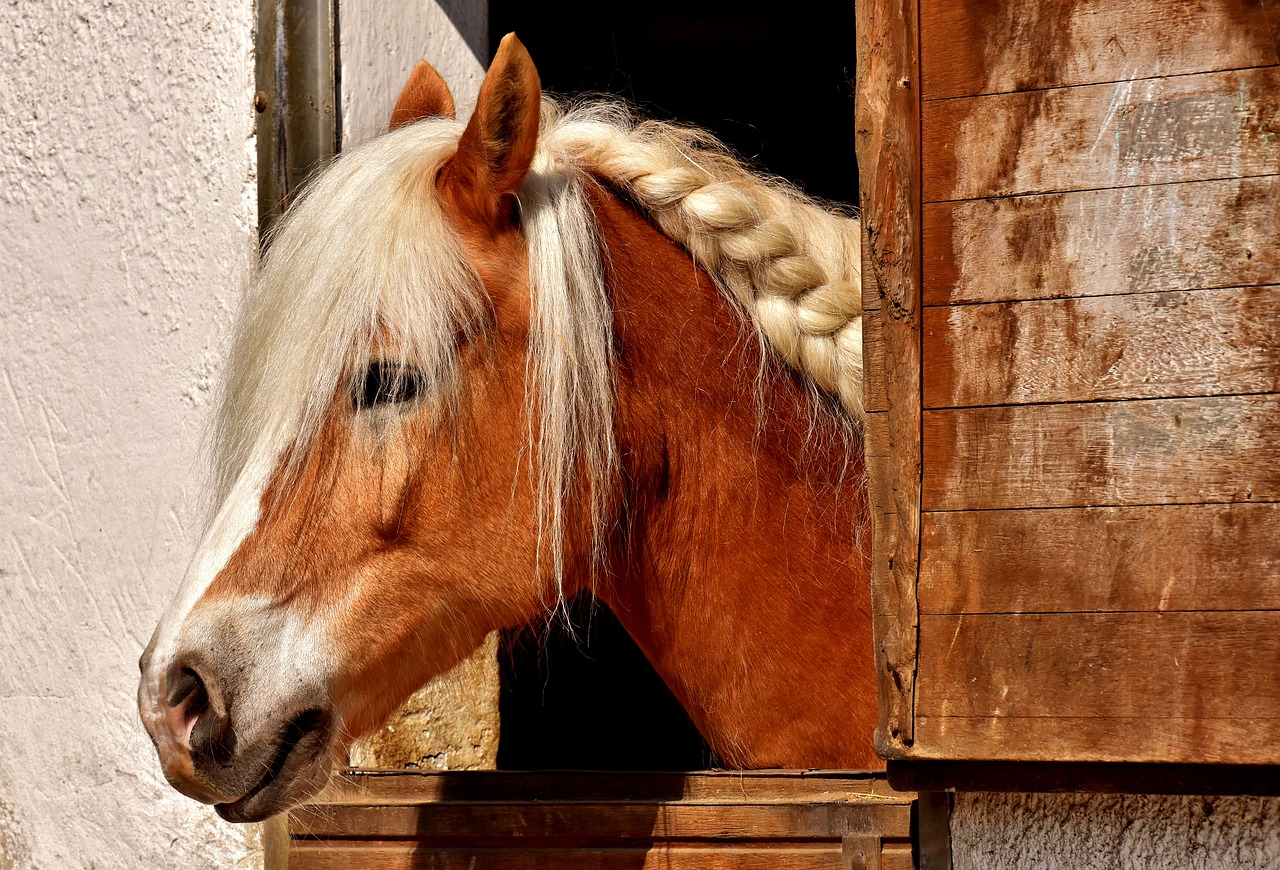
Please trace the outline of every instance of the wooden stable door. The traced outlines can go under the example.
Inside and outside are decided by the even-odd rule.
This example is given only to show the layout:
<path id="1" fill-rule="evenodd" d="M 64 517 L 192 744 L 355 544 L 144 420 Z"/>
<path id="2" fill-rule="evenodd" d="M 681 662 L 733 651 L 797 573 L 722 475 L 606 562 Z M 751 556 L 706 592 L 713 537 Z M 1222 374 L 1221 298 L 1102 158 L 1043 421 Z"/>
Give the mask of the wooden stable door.
<path id="1" fill-rule="evenodd" d="M 863 177 L 868 437 L 875 516 L 875 600 L 881 672 L 880 751 L 897 759 L 1280 763 L 1280 80 L 1280 5 L 1272 0 L 1069 0 L 1031 4 L 1006 0 L 862 0 L 859 4 L 859 155 Z"/>

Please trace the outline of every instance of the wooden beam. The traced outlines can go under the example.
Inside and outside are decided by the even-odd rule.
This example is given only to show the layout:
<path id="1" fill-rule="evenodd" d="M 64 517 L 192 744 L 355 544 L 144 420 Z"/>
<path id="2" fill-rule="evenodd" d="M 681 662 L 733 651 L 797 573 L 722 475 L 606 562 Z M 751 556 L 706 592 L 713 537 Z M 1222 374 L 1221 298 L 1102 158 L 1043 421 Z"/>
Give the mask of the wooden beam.
<path id="1" fill-rule="evenodd" d="M 915 595 L 919 549 L 920 471 L 920 120 L 917 0 L 866 0 L 857 4 L 858 80 L 856 119 L 861 191 L 865 298 L 871 285 L 877 298 L 867 307 L 879 309 L 884 348 L 881 368 L 868 383 L 868 394 L 892 396 L 886 416 L 888 445 L 868 445 L 886 458 L 872 474 L 882 474 L 891 504 L 875 504 L 876 544 L 873 567 L 874 634 L 877 653 L 880 719 L 876 734 L 877 751 L 888 758 L 904 754 L 912 743 L 917 617 Z"/>

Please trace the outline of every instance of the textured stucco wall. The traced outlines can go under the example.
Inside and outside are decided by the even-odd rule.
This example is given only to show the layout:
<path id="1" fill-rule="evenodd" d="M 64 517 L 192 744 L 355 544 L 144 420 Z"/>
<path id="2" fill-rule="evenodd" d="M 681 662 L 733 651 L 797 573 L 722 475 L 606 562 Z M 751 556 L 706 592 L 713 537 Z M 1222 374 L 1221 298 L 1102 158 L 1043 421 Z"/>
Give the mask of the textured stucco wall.
<path id="1" fill-rule="evenodd" d="M 1280 867 L 1280 798 L 1062 794 L 957 794 L 952 821 L 953 863 L 955 870 L 1237 870 L 1273 870 Z"/>
<path id="2" fill-rule="evenodd" d="M 0 8 L 0 382 L 0 868 L 256 867 L 258 828 L 231 826 L 168 787 L 134 709 L 137 657 L 186 566 L 201 525 L 199 442 L 230 316 L 253 259 L 252 0 L 3 0 Z"/>
<path id="3" fill-rule="evenodd" d="M 358 144 L 386 130 L 391 110 L 415 62 L 424 58 L 434 65 L 451 87 L 461 119 L 470 116 L 488 59 L 487 48 L 488 7 L 485 0 L 401 0 L 392 4 L 378 0 L 341 0 L 340 28 L 341 104 L 344 148 Z M 416 692 L 376 735 L 353 746 L 349 762 L 360 767 L 411 767 L 442 769 L 474 769 L 495 767 L 499 732 L 497 642 L 496 634 L 472 657 Z"/>

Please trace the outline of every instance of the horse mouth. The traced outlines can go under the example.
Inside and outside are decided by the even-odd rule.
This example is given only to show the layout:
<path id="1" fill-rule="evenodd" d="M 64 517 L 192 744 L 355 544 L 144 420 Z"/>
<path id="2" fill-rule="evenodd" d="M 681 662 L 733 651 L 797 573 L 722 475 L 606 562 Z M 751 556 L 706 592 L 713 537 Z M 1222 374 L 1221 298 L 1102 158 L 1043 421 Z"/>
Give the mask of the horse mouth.
<path id="1" fill-rule="evenodd" d="M 233 822 L 257 822 L 283 811 L 305 798 L 313 791 L 315 766 L 326 754 L 329 732 L 329 717 L 321 710 L 309 710 L 294 718 L 286 728 L 274 755 L 261 779 L 247 792 L 235 801 L 215 804 L 215 810 L 223 819 Z M 301 790 L 293 788 L 300 783 L 304 786 Z"/>

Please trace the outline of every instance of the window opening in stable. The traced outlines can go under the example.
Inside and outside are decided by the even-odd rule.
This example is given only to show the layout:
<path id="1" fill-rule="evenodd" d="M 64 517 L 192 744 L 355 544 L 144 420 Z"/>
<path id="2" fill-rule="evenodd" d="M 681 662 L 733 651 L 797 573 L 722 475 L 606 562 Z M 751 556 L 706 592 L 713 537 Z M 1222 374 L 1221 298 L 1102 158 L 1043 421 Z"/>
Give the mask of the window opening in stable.
<path id="1" fill-rule="evenodd" d="M 490 44 L 496 47 L 504 33 L 515 31 L 534 57 L 545 91 L 560 95 L 595 93 L 622 96 L 650 117 L 692 123 L 707 129 L 762 170 L 790 180 L 812 196 L 852 205 L 858 202 L 852 89 L 855 48 L 853 3 L 797 2 L 745 9 L 742 4 L 705 0 L 604 4 L 589 0 L 555 0 L 533 4 L 515 0 L 490 0 Z M 501 680 L 499 767 L 510 769 L 566 768 L 575 769 L 685 770 L 713 766 L 715 759 L 669 691 L 608 608 L 583 596 L 570 605 L 567 616 L 505 632 L 500 660 Z"/>

